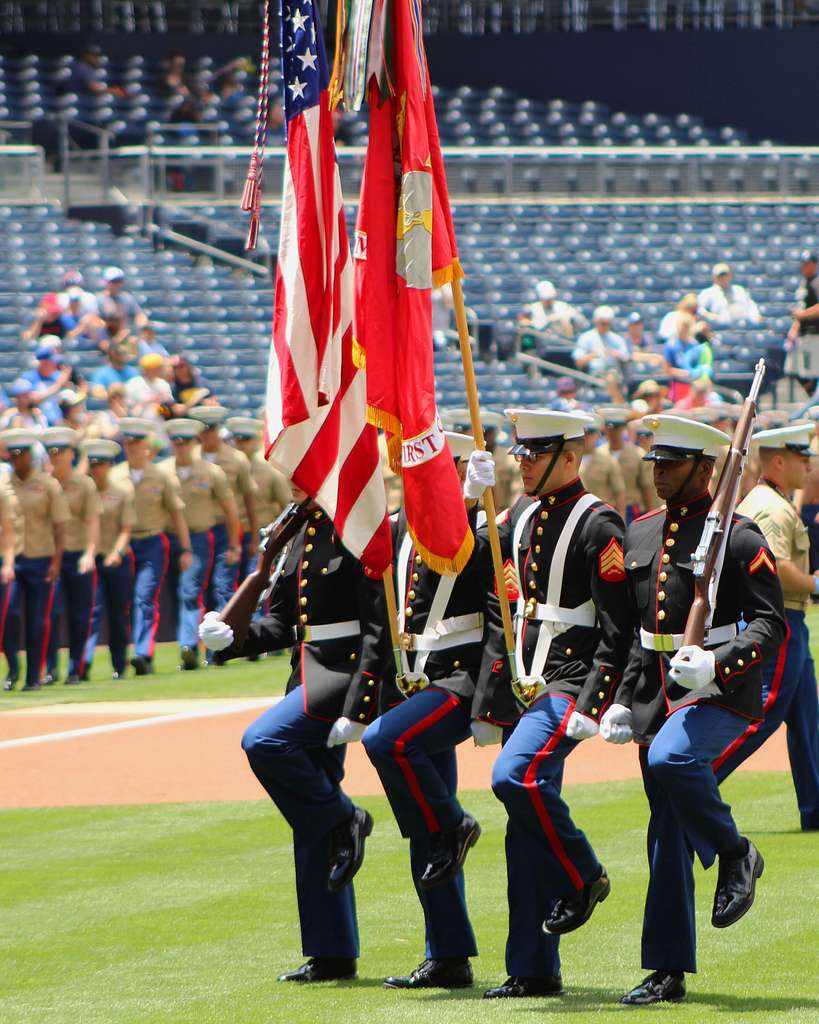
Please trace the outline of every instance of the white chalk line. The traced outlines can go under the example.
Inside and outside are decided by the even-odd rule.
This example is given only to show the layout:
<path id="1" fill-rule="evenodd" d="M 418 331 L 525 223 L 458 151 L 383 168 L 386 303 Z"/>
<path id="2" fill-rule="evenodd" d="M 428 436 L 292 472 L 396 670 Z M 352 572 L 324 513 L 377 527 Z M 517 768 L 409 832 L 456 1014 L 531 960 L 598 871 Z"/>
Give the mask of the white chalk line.
<path id="1" fill-rule="evenodd" d="M 32 736 L 0 741 L 0 751 L 57 742 L 97 736 L 123 731 L 150 727 L 158 725 L 240 713 L 244 711 L 255 710 L 270 706 L 278 702 L 280 697 L 267 698 L 246 701 L 217 708 L 211 707 L 172 714 L 112 723 Z"/>

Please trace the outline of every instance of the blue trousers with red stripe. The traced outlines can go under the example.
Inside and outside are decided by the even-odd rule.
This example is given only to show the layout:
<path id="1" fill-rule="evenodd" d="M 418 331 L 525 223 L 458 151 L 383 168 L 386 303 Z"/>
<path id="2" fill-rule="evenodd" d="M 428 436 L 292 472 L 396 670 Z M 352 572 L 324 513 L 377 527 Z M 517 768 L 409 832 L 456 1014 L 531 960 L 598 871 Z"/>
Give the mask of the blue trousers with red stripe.
<path id="1" fill-rule="evenodd" d="M 198 627 L 205 609 L 205 596 L 213 563 L 213 537 L 210 531 L 190 532 L 190 544 L 192 552 L 192 560 L 190 568 L 184 572 L 179 572 L 177 567 L 182 548 L 175 534 L 169 534 L 170 549 L 169 580 L 175 600 L 177 628 L 177 640 L 180 647 L 198 648 Z"/>
<path id="2" fill-rule="evenodd" d="M 810 649 L 810 639 L 804 613 L 786 608 L 789 633 L 776 658 L 772 658 L 763 665 L 764 721 L 750 724 L 739 738 L 720 754 L 713 764 L 720 783 L 753 753 L 784 723 L 786 727 L 790 765 L 803 829 L 819 829 L 819 699 L 814 664 Z"/>
<path id="3" fill-rule="evenodd" d="M 96 557 L 98 581 L 90 632 L 85 646 L 84 659 L 86 665 L 91 666 L 98 641 L 104 614 L 107 624 L 109 648 L 112 669 L 121 675 L 125 672 L 127 649 L 130 631 L 130 614 L 134 574 L 134 556 L 128 553 L 117 566 L 106 566 L 102 554 Z"/>
<path id="4" fill-rule="evenodd" d="M 208 610 L 221 611 L 229 600 L 236 588 L 239 570 L 239 563 L 228 564 L 226 560 L 229 546 L 229 538 L 225 523 L 218 523 L 212 528 L 213 540 L 213 564 L 207 592 L 206 605 Z"/>
<path id="5" fill-rule="evenodd" d="M 560 974 L 559 937 L 544 934 L 542 926 L 557 901 L 576 892 L 599 875 L 602 867 L 586 836 L 575 825 L 561 793 L 564 760 L 578 744 L 564 735 L 575 702 L 563 696 L 544 696 L 526 711 L 505 737 L 504 746 L 493 768 L 492 787 L 495 794 L 505 805 L 509 817 L 506 838 L 509 926 L 505 960 L 509 976 L 548 977 Z"/>
<path id="6" fill-rule="evenodd" d="M 15 580 L 10 586 L 3 635 L 4 652 L 8 663 L 9 674 L 16 678 L 19 674 L 18 657 L 22 614 L 25 610 L 25 645 L 27 661 L 26 674 L 26 685 L 33 685 L 39 682 L 45 663 L 49 639 L 51 606 L 54 587 L 45 580 L 51 561 L 50 557 L 34 558 L 18 555 L 15 562 Z"/>
<path id="7" fill-rule="evenodd" d="M 82 551 L 66 551 L 63 556 L 60 574 L 55 587 L 47 661 L 47 672 L 56 675 L 58 670 L 58 650 L 61 618 L 66 615 L 68 631 L 68 675 L 82 675 L 86 665 L 85 652 L 87 642 L 91 632 L 98 581 L 96 567 L 89 573 L 79 573 L 79 561 L 82 555 Z"/>
<path id="8" fill-rule="evenodd" d="M 239 564 L 238 581 L 240 585 L 255 568 L 258 554 L 259 537 L 253 537 L 249 530 L 243 529 L 241 540 L 241 551 Z"/>
<path id="9" fill-rule="evenodd" d="M 254 773 L 293 830 L 296 883 L 303 952 L 308 957 L 352 959 L 360 954 L 353 883 L 334 894 L 329 891 L 327 885 L 332 830 L 353 816 L 353 804 L 340 788 L 344 773 L 345 745 L 327 748 L 326 743 L 332 723 L 308 715 L 305 709 L 303 689 L 300 685 L 250 725 L 243 736 L 242 745 Z"/>
<path id="10" fill-rule="evenodd" d="M 741 840 L 729 808 L 722 800 L 712 765 L 716 755 L 743 733 L 748 721 L 729 710 L 707 704 L 697 704 L 681 708 L 669 716 L 649 746 L 640 749 L 640 761 L 650 812 L 647 842 L 650 875 L 645 907 L 642 940 L 642 967 L 648 970 L 696 971 L 696 946 L 693 857 L 695 852 L 706 869 L 712 865 L 719 854 L 735 848 Z"/>
<path id="11" fill-rule="evenodd" d="M 154 653 L 156 632 L 159 624 L 159 604 L 160 594 L 169 563 L 169 542 L 165 534 L 158 534 L 142 539 L 132 539 L 131 546 L 134 556 L 135 572 L 132 633 L 135 656 L 152 659 Z"/>
<path id="12" fill-rule="evenodd" d="M 467 909 L 464 878 L 462 870 L 453 881 L 429 891 L 420 890 L 417 881 L 430 858 L 429 834 L 451 829 L 459 824 L 464 813 L 457 798 L 457 763 L 455 747 L 471 735 L 469 708 L 461 699 L 438 687 L 430 687 L 388 711 L 367 728 L 362 741 L 369 757 L 378 772 L 402 835 L 410 840 L 411 873 L 424 914 L 425 926 L 425 957 L 435 959 L 459 958 L 477 956 L 477 948 Z"/>

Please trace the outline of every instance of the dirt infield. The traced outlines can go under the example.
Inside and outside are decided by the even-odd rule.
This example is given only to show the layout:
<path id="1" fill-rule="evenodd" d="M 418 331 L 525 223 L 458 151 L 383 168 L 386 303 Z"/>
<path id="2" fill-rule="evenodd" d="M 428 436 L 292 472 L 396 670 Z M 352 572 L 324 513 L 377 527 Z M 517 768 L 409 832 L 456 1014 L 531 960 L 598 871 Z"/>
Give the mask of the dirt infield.
<path id="1" fill-rule="evenodd" d="M 241 733 L 269 702 L 256 699 L 243 701 L 219 700 L 160 701 L 125 704 L 88 704 L 9 711 L 0 715 L 0 804 L 1 808 L 156 803 L 260 799 L 263 795 L 240 749 Z M 640 777 L 634 746 L 614 747 L 598 740 L 583 744 L 566 764 L 566 783 L 580 783 Z M 459 768 L 462 789 L 487 788 L 497 748 L 479 749 L 464 743 L 459 749 Z M 379 794 L 382 788 L 359 743 L 348 751 L 346 790 L 352 795 Z M 788 770 L 784 730 L 780 730 L 744 767 L 751 770 Z"/>

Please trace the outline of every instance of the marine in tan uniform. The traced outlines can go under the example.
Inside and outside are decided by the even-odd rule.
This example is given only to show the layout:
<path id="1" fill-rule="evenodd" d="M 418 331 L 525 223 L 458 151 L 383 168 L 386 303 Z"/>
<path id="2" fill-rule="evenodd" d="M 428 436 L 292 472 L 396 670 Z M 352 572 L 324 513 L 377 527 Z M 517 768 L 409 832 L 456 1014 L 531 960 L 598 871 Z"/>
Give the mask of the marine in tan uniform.
<path id="1" fill-rule="evenodd" d="M 776 568 L 782 587 L 788 631 L 778 655 L 763 664 L 763 723 L 755 723 L 718 758 L 715 767 L 721 777 L 732 771 L 756 750 L 782 723 L 786 724 L 789 759 L 803 831 L 819 830 L 819 705 L 816 680 L 805 613 L 813 594 L 819 593 L 819 575 L 809 572 L 810 543 L 807 529 L 792 502 L 791 495 L 804 486 L 811 449 L 812 424 L 803 424 L 758 432 L 753 438 L 759 450 L 761 473 L 759 482 L 738 507 L 738 512 L 753 519 L 761 529 L 776 560 Z M 766 553 L 761 551 L 750 563 L 749 572 L 767 569 L 763 564 Z"/>
<path id="2" fill-rule="evenodd" d="M 650 471 L 645 468 L 649 465 L 643 461 L 644 452 L 630 440 L 627 431 L 630 414 L 630 409 L 623 407 L 606 407 L 598 411 L 605 431 L 606 441 L 601 447 L 602 452 L 608 452 L 618 464 L 624 480 L 625 492 L 626 522 L 628 526 L 636 517 L 651 509 L 654 493 L 653 483 L 648 487 L 648 479 Z"/>
<path id="3" fill-rule="evenodd" d="M 263 436 L 263 423 L 259 420 L 243 417 L 231 417 L 225 425 L 230 434 L 234 447 L 250 460 L 251 473 L 256 487 L 256 502 L 257 520 L 261 527 L 272 523 L 291 500 L 292 496 L 290 484 L 286 476 L 267 461 L 261 449 Z M 246 508 L 243 503 L 240 512 L 242 535 L 239 582 L 243 581 L 254 567 L 260 536 L 252 532 Z"/>
<path id="4" fill-rule="evenodd" d="M 177 639 L 180 647 L 181 669 L 194 670 L 199 667 L 198 644 L 198 626 L 204 612 L 204 599 L 214 558 L 214 542 L 213 529 L 220 517 L 224 520 L 228 538 L 228 558 L 238 559 L 240 525 L 236 504 L 226 476 L 219 466 L 195 455 L 196 443 L 204 428 L 201 422 L 191 419 L 175 419 L 168 422 L 166 429 L 175 454 L 159 464 L 160 468 L 179 481 L 193 558 L 190 568 L 171 581 L 177 600 Z M 171 562 L 181 545 L 178 535 L 170 531 Z"/>
<path id="5" fill-rule="evenodd" d="M 249 531 L 253 537 L 258 535 L 259 526 L 256 507 L 256 486 L 253 479 L 249 460 L 245 455 L 226 443 L 219 434 L 228 417 L 228 411 L 223 406 L 199 406 L 191 411 L 190 417 L 204 424 L 204 428 L 200 436 L 202 458 L 219 466 L 225 474 L 239 510 L 245 512 Z M 231 549 L 224 517 L 221 511 L 213 528 L 214 544 L 214 560 L 205 603 L 208 610 L 221 610 L 227 603 L 236 588 L 241 554 L 240 541 Z"/>
<path id="6" fill-rule="evenodd" d="M 644 461 L 642 457 L 651 447 L 653 436 L 653 432 L 647 421 L 642 419 L 632 422 L 630 428 L 634 442 L 641 454 L 641 465 L 639 483 L 641 491 L 648 496 L 649 501 L 646 511 L 650 511 L 659 507 L 662 503 L 658 495 L 654 484 L 652 463 Z"/>
<path id="7" fill-rule="evenodd" d="M 84 653 L 85 669 L 81 679 L 88 679 L 104 616 L 107 623 L 109 649 L 114 680 L 122 678 L 126 672 L 130 614 L 134 581 L 134 558 L 130 548 L 132 532 L 136 524 L 135 495 L 132 483 L 124 477 L 117 482 L 110 477 L 111 468 L 122 453 L 121 445 L 109 439 L 91 439 L 81 443 L 81 454 L 88 463 L 88 471 L 101 500 L 99 541 L 96 558 L 97 587 L 91 626 Z"/>
<path id="8" fill-rule="evenodd" d="M 191 568 L 192 558 L 188 529 L 183 513 L 184 504 L 181 497 L 179 480 L 150 461 L 149 441 L 154 425 L 150 420 L 126 417 L 120 420 L 120 429 L 123 437 L 126 460 L 111 471 L 111 480 L 116 483 L 129 482 L 134 490 L 136 521 L 132 536 L 131 547 L 134 557 L 135 580 L 133 606 L 133 632 L 134 654 L 130 662 L 138 676 L 152 673 L 156 631 L 159 624 L 159 597 L 169 563 L 170 543 L 164 531 L 168 522 L 180 540 L 179 571 L 184 572 Z"/>
<path id="9" fill-rule="evenodd" d="M 2 561 L 0 568 L 0 639 L 3 636 L 5 621 L 15 576 L 15 559 L 22 549 L 22 523 L 17 498 L 6 477 L 0 478 L 0 554 Z"/>
<path id="10" fill-rule="evenodd" d="M 12 690 L 19 677 L 18 651 L 22 611 L 25 607 L 25 643 L 27 660 L 25 689 L 39 689 L 48 646 L 51 606 L 55 581 L 59 576 L 65 541 L 65 528 L 70 516 L 67 503 L 60 484 L 48 474 L 34 468 L 32 450 L 38 439 L 38 432 L 21 428 L 4 431 L 0 436 L 0 443 L 6 447 L 13 470 L 10 485 L 18 503 L 22 526 L 22 539 L 15 562 L 15 575 L 7 607 L 3 635 L 4 650 L 8 664 L 8 675 L 3 689 Z"/>
<path id="11" fill-rule="evenodd" d="M 70 427 L 54 427 L 45 431 L 40 439 L 51 459 L 53 475 L 62 488 L 69 508 L 70 517 L 66 525 L 65 548 L 52 606 L 51 627 L 44 683 L 51 684 L 56 681 L 58 670 L 58 649 L 61 619 L 66 618 L 69 646 L 68 670 L 65 685 L 77 685 L 85 671 L 84 650 L 91 628 L 97 585 L 96 564 L 95 560 L 99 537 L 101 501 L 93 480 L 73 467 L 80 441 L 79 435 Z"/>
<path id="12" fill-rule="evenodd" d="M 596 419 L 585 428 L 585 451 L 581 461 L 580 478 L 585 490 L 596 495 L 614 508 L 625 518 L 626 506 L 625 483 L 622 471 L 618 463 L 607 449 L 599 444 L 601 436 L 601 422 Z"/>

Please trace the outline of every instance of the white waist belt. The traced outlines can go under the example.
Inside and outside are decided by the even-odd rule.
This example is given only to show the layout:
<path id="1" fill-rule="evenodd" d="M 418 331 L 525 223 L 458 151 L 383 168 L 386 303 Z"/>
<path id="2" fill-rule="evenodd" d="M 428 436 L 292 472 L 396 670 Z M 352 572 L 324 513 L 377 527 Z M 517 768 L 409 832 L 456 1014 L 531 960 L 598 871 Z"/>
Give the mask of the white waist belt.
<path id="1" fill-rule="evenodd" d="M 419 652 L 430 652 L 482 641 L 484 619 L 482 613 L 473 613 L 460 616 L 456 616 L 437 622 L 434 627 L 421 634 L 406 634 L 406 649 Z"/>
<path id="2" fill-rule="evenodd" d="M 360 620 L 348 620 L 340 622 L 314 625 L 296 626 L 292 628 L 296 642 L 318 642 L 345 638 L 361 635 Z"/>
<path id="3" fill-rule="evenodd" d="M 652 634 L 641 627 L 640 632 L 641 645 L 643 649 L 667 653 L 678 650 L 683 646 L 684 634 Z M 738 633 L 738 626 L 733 623 L 723 626 L 714 628 L 708 631 L 705 637 L 705 646 L 713 646 L 728 642 L 736 637 Z"/>
<path id="4" fill-rule="evenodd" d="M 593 603 L 589 601 L 582 605 L 572 608 L 563 607 L 547 604 L 528 605 L 523 617 L 529 621 L 551 622 L 569 626 L 577 626 L 594 627 L 596 620 L 596 611 Z"/>

